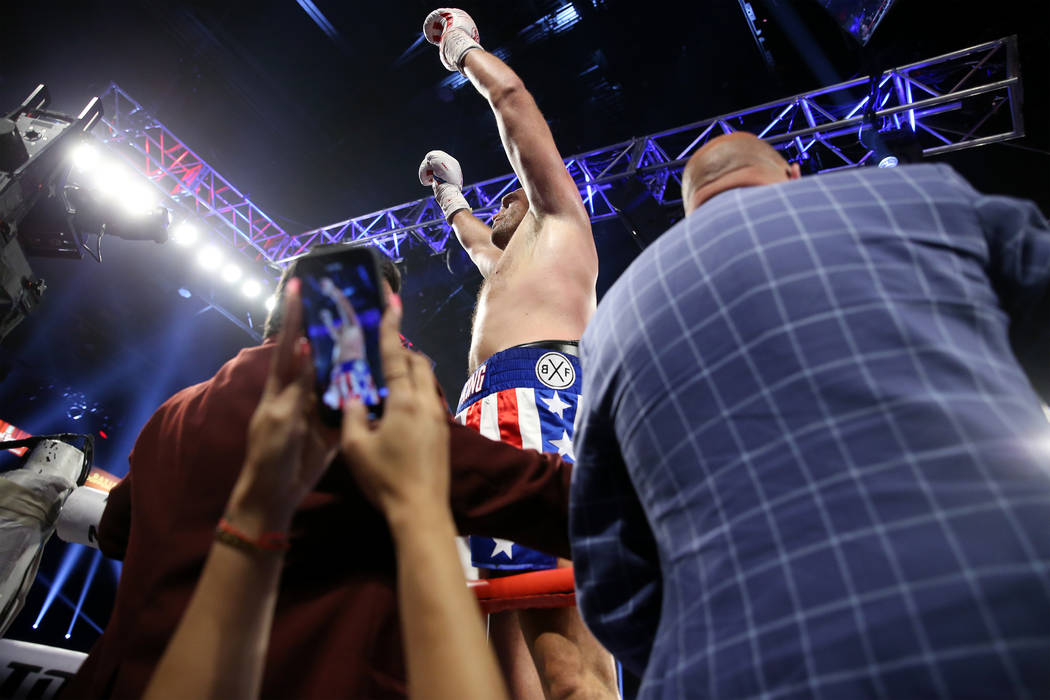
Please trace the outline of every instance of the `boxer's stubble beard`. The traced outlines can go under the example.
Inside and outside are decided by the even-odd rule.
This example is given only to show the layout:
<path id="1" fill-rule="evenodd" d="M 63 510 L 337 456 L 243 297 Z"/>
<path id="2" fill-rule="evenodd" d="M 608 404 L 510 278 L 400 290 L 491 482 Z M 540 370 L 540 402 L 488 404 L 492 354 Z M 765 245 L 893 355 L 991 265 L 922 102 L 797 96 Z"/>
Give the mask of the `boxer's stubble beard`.
<path id="1" fill-rule="evenodd" d="M 491 229 L 491 240 L 494 245 L 501 250 L 505 250 L 510 241 L 524 220 L 527 213 L 527 209 L 513 218 L 509 218 L 511 213 L 504 213 L 498 220 L 494 220 Z"/>

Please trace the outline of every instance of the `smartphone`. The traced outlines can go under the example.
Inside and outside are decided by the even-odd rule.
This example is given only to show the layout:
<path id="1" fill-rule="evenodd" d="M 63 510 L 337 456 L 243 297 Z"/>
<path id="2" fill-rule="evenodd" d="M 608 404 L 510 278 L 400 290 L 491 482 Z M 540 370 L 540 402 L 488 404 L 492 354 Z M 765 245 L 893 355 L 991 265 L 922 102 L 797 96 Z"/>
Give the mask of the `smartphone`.
<path id="1" fill-rule="evenodd" d="M 369 247 L 345 247 L 306 255 L 293 261 L 290 274 L 300 278 L 305 331 L 311 346 L 321 421 L 329 425 L 338 426 L 345 406 L 354 398 L 360 398 L 373 418 L 380 417 L 387 392 L 379 354 L 379 324 L 386 302 L 377 251 Z"/>

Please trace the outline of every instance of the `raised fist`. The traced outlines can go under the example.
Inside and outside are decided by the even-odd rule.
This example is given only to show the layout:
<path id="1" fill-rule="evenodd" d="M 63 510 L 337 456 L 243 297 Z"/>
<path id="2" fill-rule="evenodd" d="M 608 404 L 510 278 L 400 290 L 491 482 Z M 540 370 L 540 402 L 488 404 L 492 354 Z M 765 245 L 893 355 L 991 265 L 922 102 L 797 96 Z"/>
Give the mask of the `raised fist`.
<path id="1" fill-rule="evenodd" d="M 428 186 L 437 183 L 448 183 L 461 190 L 463 183 L 463 177 L 461 167 L 458 161 L 446 152 L 439 150 L 433 150 L 426 154 L 419 168 L 419 177 L 421 184 Z"/>
<path id="2" fill-rule="evenodd" d="M 454 8 L 439 8 L 428 15 L 423 26 L 423 33 L 428 42 L 439 46 L 442 64 L 450 71 L 460 71 L 464 57 L 470 50 L 482 48 L 479 42 L 479 34 L 473 19 L 464 11 Z"/>
<path id="3" fill-rule="evenodd" d="M 462 193 L 463 177 L 461 167 L 457 160 L 446 152 L 438 150 L 434 150 L 427 153 L 420 165 L 418 173 L 421 184 L 432 187 L 435 198 L 447 221 L 451 221 L 454 214 L 462 210 L 472 211 Z"/>

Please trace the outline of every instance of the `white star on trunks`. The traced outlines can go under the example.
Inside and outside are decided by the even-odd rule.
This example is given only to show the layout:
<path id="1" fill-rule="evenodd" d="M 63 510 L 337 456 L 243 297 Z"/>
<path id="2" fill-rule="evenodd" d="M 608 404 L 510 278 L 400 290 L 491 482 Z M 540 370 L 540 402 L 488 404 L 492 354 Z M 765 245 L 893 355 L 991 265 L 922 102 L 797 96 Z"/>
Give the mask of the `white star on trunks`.
<path id="1" fill-rule="evenodd" d="M 513 559 L 512 548 L 514 543 L 509 540 L 493 538 L 495 545 L 490 557 L 494 557 L 501 552 L 505 554 L 509 559 Z"/>
<path id="2" fill-rule="evenodd" d="M 565 409 L 571 407 L 571 404 L 563 402 L 558 395 L 557 391 L 555 391 L 552 399 L 548 399 L 540 397 L 540 401 L 546 404 L 549 411 L 558 415 L 559 418 L 564 418 L 563 413 Z"/>
<path id="3" fill-rule="evenodd" d="M 572 441 L 569 437 L 567 431 L 563 429 L 563 436 L 558 440 L 553 440 L 549 442 L 558 449 L 558 454 L 561 456 L 567 456 L 575 462 L 575 457 L 572 450 Z"/>

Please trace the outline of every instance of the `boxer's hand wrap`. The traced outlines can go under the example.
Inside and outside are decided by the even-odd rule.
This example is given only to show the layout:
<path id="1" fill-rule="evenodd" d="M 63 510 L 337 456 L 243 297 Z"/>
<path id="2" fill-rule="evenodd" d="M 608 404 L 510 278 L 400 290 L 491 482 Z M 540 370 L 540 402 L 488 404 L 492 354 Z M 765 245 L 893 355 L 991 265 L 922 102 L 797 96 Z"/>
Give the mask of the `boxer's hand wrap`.
<path id="1" fill-rule="evenodd" d="M 426 154 L 419 168 L 419 180 L 425 186 L 432 186 L 435 198 L 448 222 L 454 214 L 462 210 L 472 211 L 462 192 L 463 177 L 460 165 L 454 157 L 440 150 L 435 150 Z"/>
<path id="2" fill-rule="evenodd" d="M 442 64 L 450 71 L 461 71 L 464 57 L 470 50 L 482 48 L 479 42 L 479 34 L 473 19 L 465 12 L 455 8 L 439 8 L 428 15 L 424 23 L 423 32 L 428 42 L 439 46 Z"/>

